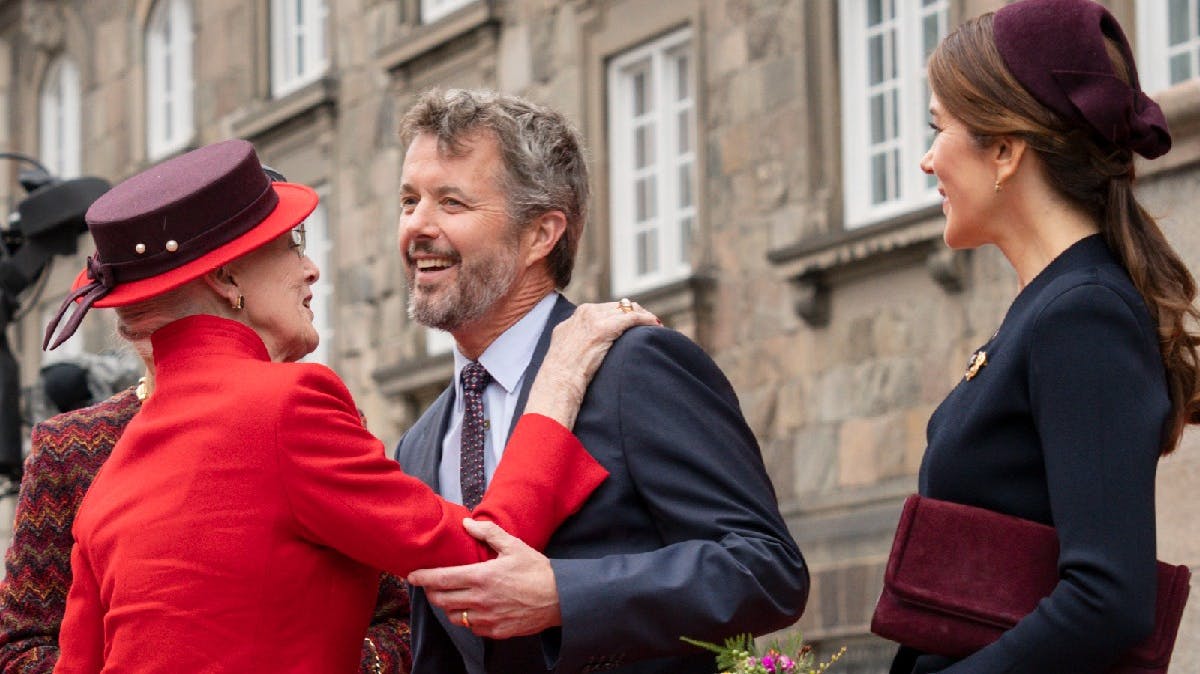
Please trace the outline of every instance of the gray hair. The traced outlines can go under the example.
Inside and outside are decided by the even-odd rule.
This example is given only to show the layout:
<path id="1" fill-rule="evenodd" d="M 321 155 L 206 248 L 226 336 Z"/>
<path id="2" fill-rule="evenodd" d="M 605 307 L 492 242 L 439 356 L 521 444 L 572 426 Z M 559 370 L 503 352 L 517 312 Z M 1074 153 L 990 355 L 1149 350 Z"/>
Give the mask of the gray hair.
<path id="1" fill-rule="evenodd" d="M 549 270 L 560 289 L 569 284 L 582 231 L 586 222 L 589 193 L 588 171 L 582 137 L 561 113 L 514 96 L 485 90 L 433 89 L 424 93 L 401 121 L 400 134 L 402 143 L 408 146 L 416 136 L 427 133 L 437 137 L 439 150 L 452 157 L 465 153 L 464 141 L 479 130 L 490 131 L 496 138 L 505 169 L 501 179 L 507 198 L 508 215 L 511 222 L 522 227 L 546 212 L 557 210 L 564 213 L 567 223 L 565 232 L 547 258 Z"/>
<path id="2" fill-rule="evenodd" d="M 117 333 L 131 343 L 147 339 L 160 328 L 176 320 L 193 315 L 212 313 L 204 299 L 207 289 L 200 280 L 193 280 L 181 286 L 144 300 L 115 308 L 117 316 Z"/>

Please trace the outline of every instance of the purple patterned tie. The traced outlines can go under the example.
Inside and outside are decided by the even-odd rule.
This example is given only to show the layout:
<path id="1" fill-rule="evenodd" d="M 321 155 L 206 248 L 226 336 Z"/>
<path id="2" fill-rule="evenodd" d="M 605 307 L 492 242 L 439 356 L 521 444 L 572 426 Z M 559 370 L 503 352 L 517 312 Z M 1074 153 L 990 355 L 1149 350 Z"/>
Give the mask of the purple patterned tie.
<path id="1" fill-rule="evenodd" d="M 470 362 L 462 369 L 461 376 L 463 385 L 465 409 L 461 433 L 460 480 L 463 503 L 469 509 L 474 509 L 482 499 L 486 484 L 484 455 L 485 439 L 485 427 L 483 399 L 483 391 L 493 379 L 484 367 L 476 362 Z"/>

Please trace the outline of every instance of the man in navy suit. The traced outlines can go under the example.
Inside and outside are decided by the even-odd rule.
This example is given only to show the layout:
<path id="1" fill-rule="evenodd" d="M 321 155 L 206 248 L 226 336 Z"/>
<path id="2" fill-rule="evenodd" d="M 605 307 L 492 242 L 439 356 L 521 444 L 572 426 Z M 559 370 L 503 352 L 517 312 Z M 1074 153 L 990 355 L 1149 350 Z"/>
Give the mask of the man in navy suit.
<path id="1" fill-rule="evenodd" d="M 586 392 L 564 388 L 563 395 L 583 399 L 573 431 L 611 475 L 579 513 L 565 522 L 542 555 L 487 523 L 468 524 L 471 532 L 497 549 L 498 558 L 476 565 L 419 571 L 412 574 L 413 672 L 417 674 L 528 674 L 536 672 L 712 673 L 713 655 L 682 643 L 680 636 L 716 641 L 741 632 L 764 633 L 788 626 L 800 616 L 807 597 L 809 573 L 781 517 L 755 438 L 742 416 L 733 388 L 710 358 L 686 337 L 666 328 L 638 327 L 616 340 Z M 490 476 L 544 356 L 553 328 L 575 308 L 556 291 L 569 283 L 588 203 L 588 176 L 579 135 L 559 113 L 510 96 L 474 91 L 427 92 L 404 117 L 401 134 L 407 146 L 401 181 L 400 247 L 408 275 L 410 316 L 424 325 L 450 331 L 455 339 L 455 380 L 400 441 L 396 456 L 406 470 L 454 501 L 474 492 L 459 460 L 483 434 L 484 472 Z M 483 424 L 467 412 L 462 369 L 484 367 Z"/>

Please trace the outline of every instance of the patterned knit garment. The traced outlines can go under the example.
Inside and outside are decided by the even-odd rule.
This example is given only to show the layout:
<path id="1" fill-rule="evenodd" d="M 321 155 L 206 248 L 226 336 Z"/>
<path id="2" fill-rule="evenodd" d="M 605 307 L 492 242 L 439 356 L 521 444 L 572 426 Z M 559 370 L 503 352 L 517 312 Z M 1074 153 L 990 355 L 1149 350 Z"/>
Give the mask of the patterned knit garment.
<path id="1" fill-rule="evenodd" d="M 73 542 L 70 528 L 85 492 L 140 405 L 132 388 L 96 405 L 56 416 L 36 426 L 33 433 L 33 450 L 27 460 L 16 511 L 13 540 L 5 558 L 6 576 L 0 584 L 0 672 L 7 674 L 39 674 L 51 672 L 58 658 L 57 638 L 71 581 L 70 552 Z"/>

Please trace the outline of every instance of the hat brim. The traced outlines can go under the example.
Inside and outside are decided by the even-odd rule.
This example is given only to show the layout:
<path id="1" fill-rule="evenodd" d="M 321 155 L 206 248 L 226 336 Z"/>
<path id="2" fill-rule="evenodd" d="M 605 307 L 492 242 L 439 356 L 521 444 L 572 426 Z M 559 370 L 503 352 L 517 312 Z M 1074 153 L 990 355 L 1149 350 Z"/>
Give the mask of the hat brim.
<path id="1" fill-rule="evenodd" d="M 279 199 L 275 208 L 258 224 L 246 233 L 198 258 L 173 269 L 145 279 L 120 283 L 110 292 L 93 303 L 94 307 L 102 308 L 122 306 L 146 300 L 179 287 L 270 242 L 301 223 L 313 212 L 319 200 L 316 192 L 307 186 L 290 183 L 278 182 L 271 184 Z M 72 287 L 72 292 L 91 282 L 85 267 L 77 276 Z"/>

